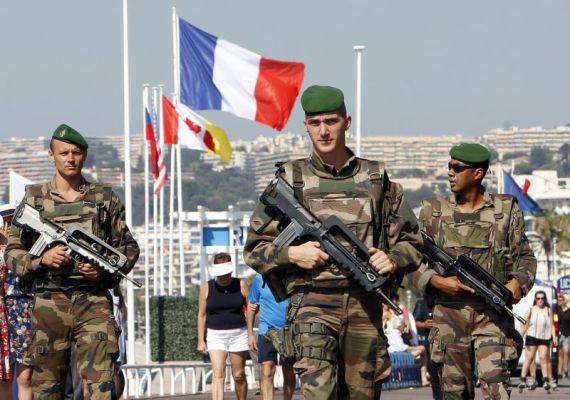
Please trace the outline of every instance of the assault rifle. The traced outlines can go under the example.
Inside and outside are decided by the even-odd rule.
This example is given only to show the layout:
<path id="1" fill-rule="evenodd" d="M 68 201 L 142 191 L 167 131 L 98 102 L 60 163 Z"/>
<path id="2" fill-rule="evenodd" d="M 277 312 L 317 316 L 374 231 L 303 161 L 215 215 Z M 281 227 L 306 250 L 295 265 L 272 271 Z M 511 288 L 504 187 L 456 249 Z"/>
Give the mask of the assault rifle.
<path id="1" fill-rule="evenodd" d="M 382 291 L 382 287 L 391 283 L 390 275 L 380 275 L 368 264 L 369 258 L 368 249 L 364 243 L 337 217 L 333 215 L 322 222 L 296 199 L 293 188 L 281 177 L 276 177 L 260 197 L 260 201 L 278 214 L 291 220 L 289 224 L 278 236 L 273 242 L 277 249 L 284 247 L 299 239 L 306 239 L 318 241 L 323 251 L 327 253 L 336 264 L 340 268 L 366 291 L 375 293 L 398 314 L 402 314 L 402 310 Z M 352 248 L 346 248 L 337 238 L 342 237 Z"/>
<path id="2" fill-rule="evenodd" d="M 505 312 L 518 320 L 523 324 L 526 324 L 525 319 L 516 314 L 508 307 L 512 300 L 512 292 L 503 284 L 467 255 L 461 255 L 455 258 L 436 245 L 434 240 L 423 230 L 421 232 L 423 240 L 422 254 L 430 261 L 438 263 L 443 267 L 444 271 L 443 275 L 449 276 L 454 275 L 458 277 L 461 282 L 475 290 L 475 294 L 481 297 L 490 306 L 499 312 Z"/>
<path id="3" fill-rule="evenodd" d="M 111 273 L 115 273 L 128 280 L 138 287 L 143 285 L 139 282 L 130 278 L 123 273 L 120 269 L 126 264 L 127 260 L 126 256 L 78 225 L 72 225 L 66 230 L 54 223 L 41 217 L 39 212 L 28 204 L 24 204 L 24 206 L 17 209 L 13 219 L 13 224 L 23 229 L 33 230 L 40 235 L 28 253 L 37 257 L 41 256 L 45 249 L 53 246 L 57 244 L 62 244 L 68 247 L 67 253 L 77 262 L 94 264 Z"/>

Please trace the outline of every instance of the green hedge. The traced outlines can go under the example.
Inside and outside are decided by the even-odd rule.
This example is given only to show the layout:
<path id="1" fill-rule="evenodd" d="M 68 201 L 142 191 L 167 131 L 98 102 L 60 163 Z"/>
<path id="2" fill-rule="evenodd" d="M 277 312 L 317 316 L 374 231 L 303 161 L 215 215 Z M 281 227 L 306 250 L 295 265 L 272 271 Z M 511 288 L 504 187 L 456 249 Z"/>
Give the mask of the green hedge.
<path id="1" fill-rule="evenodd" d="M 151 325 L 151 356 L 152 360 L 161 362 L 168 361 L 177 361 L 204 360 L 204 356 L 196 351 L 197 341 L 197 336 L 196 329 L 198 309 L 198 298 L 195 296 L 188 297 L 174 296 L 156 296 L 151 298 L 150 303 Z"/>

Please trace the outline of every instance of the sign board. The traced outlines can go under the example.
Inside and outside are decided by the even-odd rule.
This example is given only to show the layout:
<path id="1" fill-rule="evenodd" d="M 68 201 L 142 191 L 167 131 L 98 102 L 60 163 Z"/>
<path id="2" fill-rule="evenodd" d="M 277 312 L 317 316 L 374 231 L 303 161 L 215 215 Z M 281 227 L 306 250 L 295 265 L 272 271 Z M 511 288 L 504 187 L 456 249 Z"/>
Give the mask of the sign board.
<path id="1" fill-rule="evenodd" d="M 570 293 L 570 275 L 566 275 L 561 277 L 557 280 L 557 285 L 558 291 L 565 293 Z"/>
<path id="2" fill-rule="evenodd" d="M 216 227 L 208 226 L 203 228 L 203 241 L 202 246 L 230 246 L 230 236 L 229 227 Z"/>

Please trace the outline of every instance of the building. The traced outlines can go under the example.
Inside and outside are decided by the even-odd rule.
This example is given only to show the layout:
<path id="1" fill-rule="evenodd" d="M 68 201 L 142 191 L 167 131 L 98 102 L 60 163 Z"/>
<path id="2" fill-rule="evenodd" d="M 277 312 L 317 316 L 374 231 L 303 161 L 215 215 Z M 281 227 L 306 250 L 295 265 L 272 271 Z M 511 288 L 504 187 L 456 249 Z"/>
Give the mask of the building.
<path id="1" fill-rule="evenodd" d="M 451 147 L 460 143 L 464 140 L 462 135 L 454 135 L 422 136 L 363 136 L 361 139 L 361 154 L 363 158 L 383 161 L 390 172 L 398 173 L 407 172 L 414 170 L 418 173 L 435 176 L 440 175 L 446 175 L 447 171 L 447 164 L 449 160 L 449 151 Z"/>
<path id="2" fill-rule="evenodd" d="M 53 164 L 49 159 L 46 150 L 22 153 L 18 151 L 13 153 L 5 153 L 3 149 L 0 159 L 0 197 L 8 198 L 9 184 L 9 175 L 11 170 L 29 179 L 33 182 L 45 182 L 51 180 L 55 170 Z"/>
<path id="3" fill-rule="evenodd" d="M 494 129 L 490 130 L 480 138 L 482 142 L 498 152 L 500 159 L 507 153 L 521 153 L 530 154 L 531 147 L 545 147 L 552 151 L 558 151 L 562 145 L 570 143 L 570 126 L 560 126 L 558 127 L 549 129 L 541 127 L 521 128 L 517 127 L 513 127 L 506 129 Z"/>

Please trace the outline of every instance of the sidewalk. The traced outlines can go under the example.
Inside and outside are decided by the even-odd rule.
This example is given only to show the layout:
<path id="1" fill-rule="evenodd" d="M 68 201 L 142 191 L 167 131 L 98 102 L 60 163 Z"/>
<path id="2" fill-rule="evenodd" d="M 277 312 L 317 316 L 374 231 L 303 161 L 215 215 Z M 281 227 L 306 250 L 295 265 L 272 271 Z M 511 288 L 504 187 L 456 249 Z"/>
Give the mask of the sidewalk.
<path id="1" fill-rule="evenodd" d="M 513 387 L 511 398 L 516 399 L 545 399 L 546 395 L 548 400 L 563 400 L 570 399 L 570 380 L 566 379 L 560 381 L 560 388 L 556 391 L 551 391 L 551 395 L 547 395 L 543 389 L 539 388 L 531 392 L 525 391 L 520 395 L 516 387 L 519 382 L 518 378 L 514 378 L 513 383 L 515 387 Z M 412 398 L 415 400 L 427 400 L 432 399 L 431 388 L 410 388 L 408 389 L 392 390 L 383 392 L 381 398 L 384 400 L 408 400 Z M 180 400 L 184 399 L 207 400 L 211 399 L 211 393 L 204 394 L 166 397 L 151 397 L 152 399 L 171 400 Z M 261 395 L 255 395 L 254 391 L 248 392 L 248 400 L 261 400 Z M 480 389 L 476 389 L 475 400 L 483 400 Z M 293 400 L 303 400 L 300 391 L 297 391 Z M 225 398 L 234 399 L 234 394 L 226 392 Z M 277 391 L 275 398 L 281 399 L 282 395 L 281 391 Z M 146 399 L 150 398 L 142 397 Z"/>

